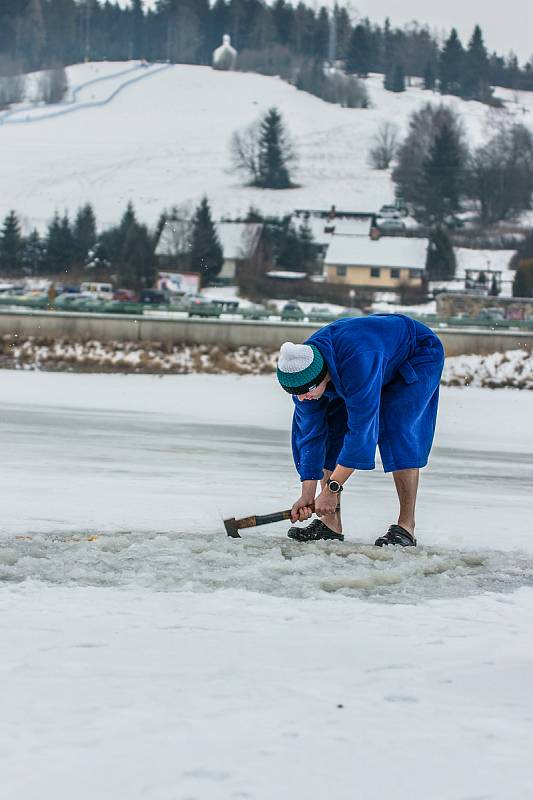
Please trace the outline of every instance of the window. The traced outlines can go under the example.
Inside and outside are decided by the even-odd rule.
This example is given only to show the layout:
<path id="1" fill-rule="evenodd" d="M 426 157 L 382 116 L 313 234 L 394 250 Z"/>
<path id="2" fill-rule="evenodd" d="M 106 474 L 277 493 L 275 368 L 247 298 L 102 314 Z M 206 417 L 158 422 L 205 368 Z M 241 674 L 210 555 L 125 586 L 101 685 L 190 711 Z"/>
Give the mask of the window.
<path id="1" fill-rule="evenodd" d="M 390 277 L 393 279 L 399 279 L 400 277 L 400 269 L 398 268 L 391 268 L 390 271 Z"/>
<path id="2" fill-rule="evenodd" d="M 347 267 L 344 265 L 341 265 L 337 266 L 336 271 L 337 276 L 342 276 L 342 277 L 346 276 L 347 272 Z"/>
<path id="3" fill-rule="evenodd" d="M 370 271 L 370 274 L 372 278 L 379 278 L 381 273 L 381 269 L 377 267 L 372 267 Z"/>

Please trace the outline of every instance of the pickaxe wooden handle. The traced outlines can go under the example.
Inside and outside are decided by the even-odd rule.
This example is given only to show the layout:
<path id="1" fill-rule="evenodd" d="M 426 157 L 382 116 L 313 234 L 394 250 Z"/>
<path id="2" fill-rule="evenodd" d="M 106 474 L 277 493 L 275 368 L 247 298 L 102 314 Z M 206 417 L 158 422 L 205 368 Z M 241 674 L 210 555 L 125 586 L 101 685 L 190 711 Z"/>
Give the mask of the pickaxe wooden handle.
<path id="1" fill-rule="evenodd" d="M 231 518 L 224 520 L 224 525 L 228 536 L 235 538 L 240 538 L 239 529 L 254 527 L 258 526 L 290 519 L 291 517 L 291 509 L 287 510 L 265 515 L 255 515 L 239 519 Z M 314 512 L 314 503 L 309 506 Z"/>

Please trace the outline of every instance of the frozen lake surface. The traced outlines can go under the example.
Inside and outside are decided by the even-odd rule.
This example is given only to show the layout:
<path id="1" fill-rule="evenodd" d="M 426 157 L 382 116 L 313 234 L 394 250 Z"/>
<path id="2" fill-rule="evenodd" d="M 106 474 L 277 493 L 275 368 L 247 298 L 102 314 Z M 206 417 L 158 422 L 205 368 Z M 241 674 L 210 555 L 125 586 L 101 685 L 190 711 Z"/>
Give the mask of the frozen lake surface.
<path id="1" fill-rule="evenodd" d="M 226 537 L 221 519 L 289 508 L 298 489 L 289 449 L 290 401 L 270 377 L 76 375 L 2 372 L 0 406 L 2 513 L 0 528 L 0 630 L 3 644 L 0 740 L 6 796 L 19 800 L 85 798 L 184 800 L 192 798 L 375 798 L 457 800 L 531 798 L 533 781 L 529 742 L 533 717 L 532 640 L 533 584 L 533 467 L 532 396 L 518 391 L 445 390 L 434 456 L 422 476 L 417 531 L 421 546 L 415 550 L 379 550 L 370 544 L 396 517 L 393 480 L 378 470 L 354 475 L 343 497 L 346 542 L 303 545 L 286 539 L 286 523 L 245 531 L 240 541 Z"/>

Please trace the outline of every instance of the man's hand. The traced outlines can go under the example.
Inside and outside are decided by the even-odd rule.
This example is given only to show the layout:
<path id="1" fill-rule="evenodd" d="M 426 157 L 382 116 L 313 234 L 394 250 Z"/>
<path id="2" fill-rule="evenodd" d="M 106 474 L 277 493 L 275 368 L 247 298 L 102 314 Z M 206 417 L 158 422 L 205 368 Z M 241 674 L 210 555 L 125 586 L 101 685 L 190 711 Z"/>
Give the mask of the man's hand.
<path id="1" fill-rule="evenodd" d="M 293 505 L 291 511 L 291 521 L 294 522 L 308 520 L 312 515 L 313 511 L 311 505 L 313 503 L 313 499 L 308 495 L 306 496 L 302 495 Z"/>
<path id="2" fill-rule="evenodd" d="M 315 513 L 320 517 L 331 515 L 335 513 L 338 502 L 338 495 L 329 491 L 326 487 L 315 500 Z"/>

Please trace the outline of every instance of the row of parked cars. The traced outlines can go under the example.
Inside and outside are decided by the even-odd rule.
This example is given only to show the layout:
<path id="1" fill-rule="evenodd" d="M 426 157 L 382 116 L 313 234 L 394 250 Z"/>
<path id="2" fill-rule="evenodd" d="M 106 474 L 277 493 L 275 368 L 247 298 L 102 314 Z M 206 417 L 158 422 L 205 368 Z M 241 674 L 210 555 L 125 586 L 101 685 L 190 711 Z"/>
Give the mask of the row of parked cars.
<path id="1" fill-rule="evenodd" d="M 334 312 L 323 306 L 314 306 L 307 313 L 296 300 L 287 301 L 279 310 L 274 307 L 260 304 L 249 304 L 240 308 L 238 300 L 217 300 L 202 294 L 189 294 L 177 297 L 165 290 L 153 289 L 146 289 L 137 294 L 127 289 L 120 289 L 113 291 L 111 284 L 94 283 L 83 284 L 79 287 L 67 286 L 54 287 L 54 291 L 15 294 L 7 293 L 0 294 L 0 305 L 15 305 L 35 309 L 45 309 L 63 311 L 126 314 L 143 314 L 150 311 L 183 312 L 190 317 L 207 318 L 219 318 L 223 314 L 237 315 L 246 320 L 263 320 L 274 316 L 284 321 L 304 321 L 326 323 L 343 316 L 353 316 L 362 313 L 357 309 L 348 309 L 340 314 Z"/>

